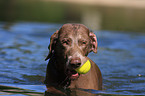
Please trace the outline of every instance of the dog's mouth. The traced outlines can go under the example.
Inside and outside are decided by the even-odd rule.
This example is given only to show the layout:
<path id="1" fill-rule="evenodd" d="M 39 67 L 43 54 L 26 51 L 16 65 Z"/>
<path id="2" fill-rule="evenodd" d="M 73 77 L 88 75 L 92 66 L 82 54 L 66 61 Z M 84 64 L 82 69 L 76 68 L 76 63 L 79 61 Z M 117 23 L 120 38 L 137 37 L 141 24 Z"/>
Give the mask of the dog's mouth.
<path id="1" fill-rule="evenodd" d="M 74 70 L 69 70 L 68 73 L 69 77 L 71 80 L 75 80 L 78 79 L 80 74 L 78 73 Z"/>

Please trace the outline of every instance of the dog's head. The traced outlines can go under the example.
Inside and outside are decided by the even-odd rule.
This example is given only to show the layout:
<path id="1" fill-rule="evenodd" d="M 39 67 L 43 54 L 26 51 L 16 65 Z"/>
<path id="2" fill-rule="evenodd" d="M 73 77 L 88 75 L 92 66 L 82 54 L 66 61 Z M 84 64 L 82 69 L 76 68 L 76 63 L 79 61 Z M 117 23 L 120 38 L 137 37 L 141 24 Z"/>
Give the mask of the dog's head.
<path id="1" fill-rule="evenodd" d="M 50 58 L 54 55 L 58 58 L 59 62 L 62 65 L 58 65 L 62 70 L 62 67 L 66 69 L 73 70 L 80 66 L 84 64 L 87 60 L 86 56 L 92 51 L 95 53 L 97 53 L 97 40 L 96 35 L 92 32 L 85 26 L 82 24 L 65 24 L 60 28 L 61 29 L 57 31 L 51 36 L 49 48 L 49 53 L 46 59 L 46 60 Z"/>

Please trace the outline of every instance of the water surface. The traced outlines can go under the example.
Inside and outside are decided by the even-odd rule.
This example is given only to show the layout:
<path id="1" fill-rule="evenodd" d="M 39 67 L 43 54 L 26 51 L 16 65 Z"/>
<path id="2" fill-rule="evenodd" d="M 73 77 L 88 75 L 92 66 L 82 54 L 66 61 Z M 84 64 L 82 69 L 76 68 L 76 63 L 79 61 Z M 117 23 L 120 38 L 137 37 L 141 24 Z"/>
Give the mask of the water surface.
<path id="1" fill-rule="evenodd" d="M 45 87 L 43 83 L 44 78 L 46 69 L 47 61 L 44 60 L 48 53 L 48 49 L 47 49 L 49 42 L 50 37 L 62 24 L 41 23 L 23 22 L 19 22 L 11 24 L 4 22 L 0 22 L 0 86 L 0 95 L 11 96 L 22 96 L 35 95 L 33 96 L 39 95 L 43 95 L 45 91 Z M 125 32 L 99 31 L 95 31 L 96 36 L 97 34 L 99 47 L 98 50 L 98 54 L 90 53 L 89 56 L 100 68 L 103 76 L 103 85 L 104 91 L 99 91 L 91 90 L 91 94 L 102 94 L 105 96 L 106 94 L 123 95 L 145 95 L 145 70 L 144 72 L 145 66 L 145 33 Z M 10 89 L 14 89 L 12 87 L 18 87 L 14 90 L 9 90 L 5 91 L 3 90 Z M 10 85 L 11 87 L 5 87 Z M 29 92 L 30 94 L 25 94 Z"/>

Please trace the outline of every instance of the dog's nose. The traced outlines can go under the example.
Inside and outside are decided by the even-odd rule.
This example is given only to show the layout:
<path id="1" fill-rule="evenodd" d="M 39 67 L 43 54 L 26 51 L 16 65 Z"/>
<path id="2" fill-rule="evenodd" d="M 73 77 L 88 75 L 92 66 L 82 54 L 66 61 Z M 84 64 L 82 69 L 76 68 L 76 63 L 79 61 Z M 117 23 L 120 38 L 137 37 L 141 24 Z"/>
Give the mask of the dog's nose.
<path id="1" fill-rule="evenodd" d="M 70 64 L 72 68 L 76 68 L 80 66 L 81 64 L 81 59 L 78 57 L 74 57 L 76 58 L 72 58 L 70 62 Z"/>

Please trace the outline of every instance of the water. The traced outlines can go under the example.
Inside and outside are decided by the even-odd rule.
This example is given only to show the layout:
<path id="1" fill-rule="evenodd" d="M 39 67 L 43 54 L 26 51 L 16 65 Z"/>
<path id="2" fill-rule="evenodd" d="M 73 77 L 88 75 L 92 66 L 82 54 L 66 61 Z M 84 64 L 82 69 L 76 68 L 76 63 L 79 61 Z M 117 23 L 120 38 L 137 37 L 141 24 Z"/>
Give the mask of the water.
<path id="1" fill-rule="evenodd" d="M 44 60 L 48 53 L 48 49 L 47 49 L 49 42 L 50 37 L 62 24 L 37 23 L 27 22 L 19 22 L 11 24 L 4 22 L 0 22 L 0 95 L 9 96 L 29 96 L 27 95 L 38 96 L 42 95 L 45 91 L 45 86 L 42 81 L 44 80 L 47 61 Z M 145 33 L 120 32 L 104 31 L 95 31 L 96 36 L 97 34 L 99 47 L 98 50 L 98 54 L 90 53 L 89 56 L 93 61 L 97 63 L 97 64 L 101 70 L 103 77 L 103 91 L 99 91 L 93 90 L 89 91 L 90 93 L 95 94 L 101 94 L 105 96 L 108 94 L 111 96 L 125 95 L 145 95 L 145 37 Z"/>

